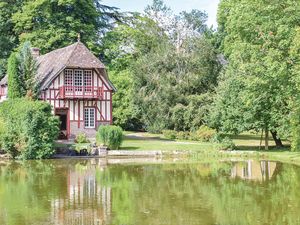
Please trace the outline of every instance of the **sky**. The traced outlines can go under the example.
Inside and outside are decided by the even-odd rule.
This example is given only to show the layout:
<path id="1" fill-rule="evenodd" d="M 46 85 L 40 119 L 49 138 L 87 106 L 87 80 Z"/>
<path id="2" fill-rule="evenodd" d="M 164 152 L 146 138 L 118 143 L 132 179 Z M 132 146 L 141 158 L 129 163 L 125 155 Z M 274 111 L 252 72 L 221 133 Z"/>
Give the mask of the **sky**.
<path id="1" fill-rule="evenodd" d="M 197 9 L 206 11 L 208 14 L 208 23 L 207 21 L 208 26 L 209 26 L 213 25 L 215 29 L 217 26 L 216 17 L 218 4 L 220 0 L 164 0 L 164 1 L 176 14 L 182 11 L 189 11 L 192 9 Z M 105 4 L 109 6 L 113 6 L 117 7 L 121 9 L 121 11 L 135 11 L 142 12 L 146 6 L 152 3 L 152 0 L 102 0 L 102 3 Z"/>

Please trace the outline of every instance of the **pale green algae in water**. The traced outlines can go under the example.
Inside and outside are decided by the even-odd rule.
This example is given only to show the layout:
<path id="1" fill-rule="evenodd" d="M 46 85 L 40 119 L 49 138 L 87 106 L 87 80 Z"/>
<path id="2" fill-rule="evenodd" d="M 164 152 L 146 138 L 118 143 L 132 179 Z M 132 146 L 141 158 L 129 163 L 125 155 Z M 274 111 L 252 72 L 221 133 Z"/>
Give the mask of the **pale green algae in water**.
<path id="1" fill-rule="evenodd" d="M 125 159 L 126 163 L 120 164 L 120 160 L 112 160 L 104 161 L 96 159 L 87 160 L 60 160 L 19 162 L 0 162 L 0 224 L 16 225 L 37 224 L 60 224 L 64 225 L 111 224 L 121 225 L 142 224 L 160 224 L 205 225 L 284 224 L 300 224 L 300 168 L 292 165 L 262 161 L 224 162 L 211 162 L 207 163 L 193 162 L 152 162 L 148 159 L 138 159 L 140 163 L 133 163 Z"/>

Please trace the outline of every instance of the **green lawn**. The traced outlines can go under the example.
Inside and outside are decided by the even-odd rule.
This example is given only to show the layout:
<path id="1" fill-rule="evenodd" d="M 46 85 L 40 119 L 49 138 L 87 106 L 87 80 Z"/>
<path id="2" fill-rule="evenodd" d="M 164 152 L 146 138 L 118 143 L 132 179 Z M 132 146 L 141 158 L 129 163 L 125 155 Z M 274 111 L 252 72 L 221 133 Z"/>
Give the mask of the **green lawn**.
<path id="1" fill-rule="evenodd" d="M 247 158 L 256 158 L 286 162 L 298 164 L 300 165 L 300 152 L 290 152 L 289 142 L 285 141 L 283 142 L 286 147 L 281 149 L 276 149 L 274 141 L 270 138 L 270 150 L 265 151 L 263 146 L 264 142 L 262 142 L 262 146 L 260 148 L 260 142 L 261 137 L 259 134 L 251 133 L 246 133 L 239 135 L 235 136 L 231 136 L 236 146 L 236 150 L 221 154 L 218 156 L 226 158 L 228 157 Z M 189 151 L 197 153 L 200 158 L 202 154 L 210 153 L 215 156 L 218 154 L 217 147 L 215 144 L 209 143 L 205 143 L 189 141 L 170 141 L 165 139 L 160 135 L 153 134 L 147 133 L 138 133 L 139 138 L 138 139 L 131 136 L 129 132 L 128 132 L 124 141 L 122 145 L 122 150 L 161 150 L 170 151 L 174 150 L 181 151 Z"/>
<path id="2" fill-rule="evenodd" d="M 161 150 L 170 151 L 174 150 L 180 151 L 184 151 L 188 150 L 193 151 L 212 150 L 217 149 L 217 145 L 209 142 L 200 142 L 184 140 L 169 140 L 164 138 L 163 135 L 157 134 L 153 134 L 145 132 L 131 132 L 128 131 L 124 132 L 125 138 L 120 150 Z M 246 133 L 239 135 L 235 136 L 231 136 L 236 146 L 236 150 L 245 151 L 253 150 L 257 151 L 259 150 L 263 150 L 263 145 L 260 149 L 260 134 Z M 61 143 L 56 143 L 56 147 L 63 147 L 67 146 L 79 149 L 87 146 L 90 144 L 81 144 L 67 143 L 69 144 Z M 271 150 L 275 147 L 274 141 L 270 139 L 269 145 Z M 290 143 L 284 142 L 287 146 Z M 288 147 L 285 149 L 280 150 L 289 150 Z M 95 142 L 95 140 L 91 140 L 91 142 Z"/>
<path id="3" fill-rule="evenodd" d="M 192 150 L 190 151 L 199 150 L 209 150 L 216 149 L 216 145 L 209 142 L 199 142 L 183 140 L 178 140 L 174 141 L 165 139 L 162 135 L 157 134 L 145 133 L 134 133 L 126 132 L 124 141 L 121 149 L 128 150 Z M 262 146 L 260 148 L 261 137 L 259 134 L 251 133 L 244 133 L 239 135 L 233 136 L 229 136 L 234 142 L 236 146 L 236 150 L 243 150 L 245 151 L 254 150 L 256 151 L 265 149 L 263 148 L 264 142 L 261 142 Z M 275 145 L 274 141 L 270 137 L 269 145 L 270 149 L 274 149 Z M 284 142 L 285 146 L 289 146 L 289 142 Z M 289 150 L 289 147 L 284 148 L 280 150 Z"/>
<path id="4" fill-rule="evenodd" d="M 239 135 L 234 136 L 234 135 L 229 136 L 234 142 L 236 146 L 237 150 L 263 150 L 264 148 L 264 141 L 263 139 L 261 143 L 261 134 L 252 133 L 248 132 L 250 133 L 243 133 Z M 269 143 L 270 149 L 276 148 L 275 147 L 275 143 L 270 134 Z M 289 150 L 290 143 L 287 141 L 283 141 L 283 143 L 286 147 L 285 146 L 284 150 Z M 261 148 L 260 146 L 261 144 Z"/>
<path id="5" fill-rule="evenodd" d="M 152 139 L 154 140 L 138 140 L 134 139 L 126 138 L 123 143 L 121 149 L 122 150 L 153 150 L 174 151 L 190 151 L 207 150 L 211 150 L 215 149 L 216 146 L 210 143 L 193 142 L 181 141 L 176 141 L 158 140 Z"/>
<path id="6" fill-rule="evenodd" d="M 209 154 L 218 155 L 222 157 L 227 157 L 229 156 L 241 158 L 246 157 L 274 160 L 285 162 L 291 162 L 296 164 L 300 164 L 300 152 L 289 152 L 288 142 L 283 142 L 287 147 L 282 149 L 276 149 L 274 142 L 270 140 L 270 151 L 264 151 L 263 145 L 260 150 L 260 134 L 247 133 L 236 136 L 231 136 L 231 137 L 236 145 L 236 151 L 225 153 L 219 154 L 216 150 L 218 145 L 207 142 L 199 142 L 182 140 L 176 140 L 176 141 L 164 139 L 162 135 L 153 134 L 149 133 L 138 133 L 126 132 L 124 141 L 121 147 L 121 150 L 144 151 L 144 150 L 169 151 L 189 151 L 195 153 L 199 153 L 198 156 L 201 157 L 201 154 Z M 77 144 L 71 143 L 67 144 L 57 143 L 55 147 L 66 147 L 66 146 L 78 149 L 87 148 L 85 147 L 91 144 Z"/>

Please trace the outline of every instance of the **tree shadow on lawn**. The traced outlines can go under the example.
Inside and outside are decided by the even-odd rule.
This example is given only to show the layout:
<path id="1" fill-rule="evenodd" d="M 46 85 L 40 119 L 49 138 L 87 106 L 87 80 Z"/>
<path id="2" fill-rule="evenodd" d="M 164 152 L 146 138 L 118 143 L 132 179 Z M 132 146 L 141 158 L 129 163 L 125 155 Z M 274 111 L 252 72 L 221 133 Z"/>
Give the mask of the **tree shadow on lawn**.
<path id="1" fill-rule="evenodd" d="M 227 135 L 229 138 L 237 140 L 246 140 L 244 141 L 252 140 L 256 140 L 260 141 L 261 139 L 260 135 L 258 134 L 242 134 L 238 135 Z M 271 137 L 270 140 L 272 140 Z"/>
<path id="2" fill-rule="evenodd" d="M 136 147 L 130 146 L 132 147 L 120 147 L 120 150 L 136 150 L 140 149 L 140 147 Z"/>
<path id="3" fill-rule="evenodd" d="M 275 146 L 269 146 L 269 150 L 265 150 L 264 147 L 265 146 L 258 147 L 260 146 L 251 146 L 243 145 L 240 145 L 236 146 L 235 150 L 240 151 L 249 151 L 266 152 L 286 152 L 290 151 L 290 146 L 287 145 L 282 148 L 279 148 Z"/>
<path id="4" fill-rule="evenodd" d="M 167 138 L 155 137 L 146 137 L 142 136 L 130 135 L 126 135 L 124 138 L 124 140 L 142 140 L 146 141 L 144 140 L 148 141 L 146 140 L 151 141 L 158 141 L 171 142 L 175 142 L 175 140 L 165 139 Z"/>

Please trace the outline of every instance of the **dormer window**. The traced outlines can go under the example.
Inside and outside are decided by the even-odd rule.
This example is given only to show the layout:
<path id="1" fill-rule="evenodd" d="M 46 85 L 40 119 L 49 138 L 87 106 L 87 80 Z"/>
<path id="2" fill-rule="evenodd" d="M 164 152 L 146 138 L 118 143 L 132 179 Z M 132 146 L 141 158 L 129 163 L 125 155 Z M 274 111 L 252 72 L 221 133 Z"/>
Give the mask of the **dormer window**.
<path id="1" fill-rule="evenodd" d="M 92 85 L 92 71 L 90 70 L 69 69 L 65 69 L 64 74 L 65 74 L 65 78 L 64 82 L 65 86 L 75 86 L 76 91 L 81 91 L 82 87 L 86 87 L 91 89 Z"/>

